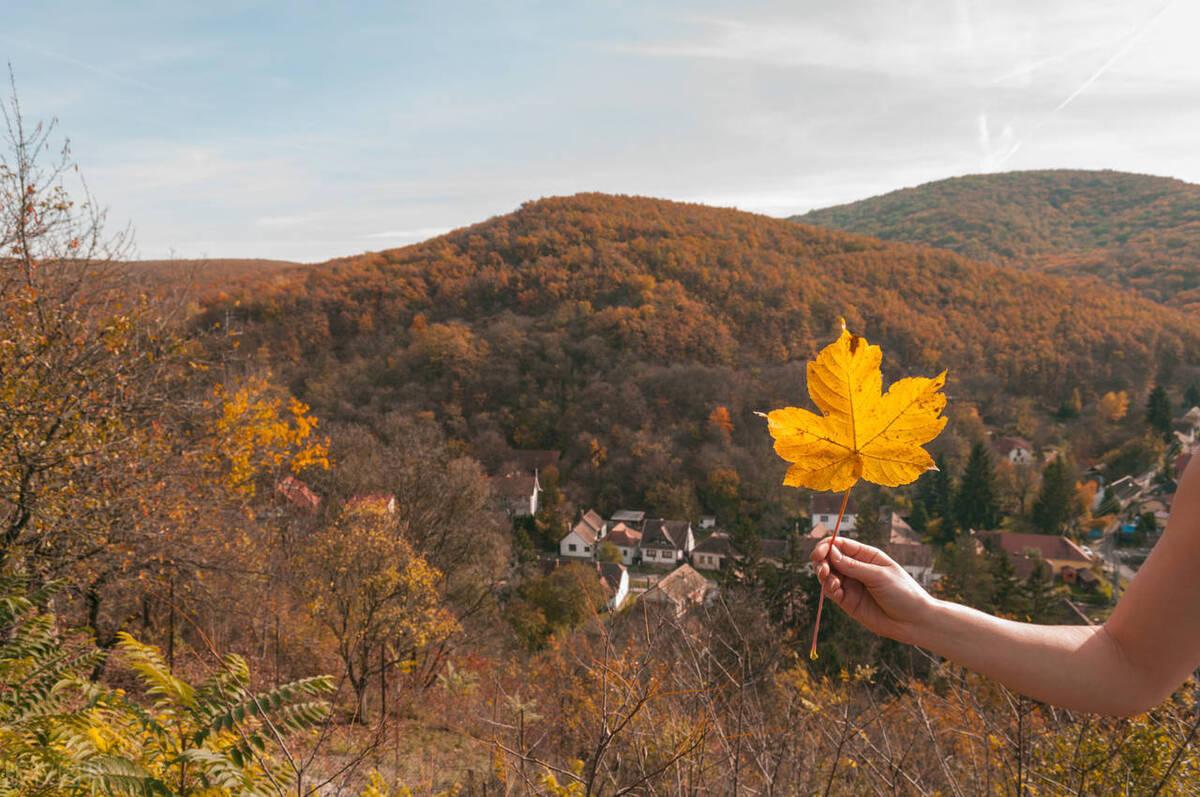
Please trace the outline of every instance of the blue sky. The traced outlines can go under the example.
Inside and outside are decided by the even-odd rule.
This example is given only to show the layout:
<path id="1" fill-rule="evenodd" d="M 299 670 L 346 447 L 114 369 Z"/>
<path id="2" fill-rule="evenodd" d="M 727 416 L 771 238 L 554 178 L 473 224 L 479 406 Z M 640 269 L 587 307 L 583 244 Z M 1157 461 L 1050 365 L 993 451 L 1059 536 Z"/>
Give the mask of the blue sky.
<path id="1" fill-rule="evenodd" d="M 268 257 L 309 261 L 401 245 L 506 212 L 528 199 L 587 190 L 660 196 L 786 215 L 958 174 L 1049 167 L 1109 168 L 1174 176 L 1200 183 L 1200 60 L 1193 57 L 1200 5 L 1186 0 L 877 0 L 761 2 L 498 2 L 294 3 L 50 2 L 6 6 L 0 54 L 12 64 L 27 116 L 57 117 L 94 194 L 109 207 L 112 224 L 133 224 L 141 257 Z"/>

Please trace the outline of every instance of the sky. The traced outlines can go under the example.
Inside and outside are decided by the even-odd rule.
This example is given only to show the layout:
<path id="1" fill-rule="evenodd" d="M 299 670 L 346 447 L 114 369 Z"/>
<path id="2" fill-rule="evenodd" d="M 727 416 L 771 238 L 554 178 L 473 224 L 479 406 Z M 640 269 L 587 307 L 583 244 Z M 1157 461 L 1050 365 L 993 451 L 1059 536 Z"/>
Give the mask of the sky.
<path id="1" fill-rule="evenodd" d="M 4 0 L 0 55 L 11 64 L 25 117 L 57 120 L 93 195 L 108 208 L 110 226 L 132 225 L 141 258 L 255 257 L 312 261 L 401 246 L 514 210 L 527 200 L 586 191 L 649 195 L 785 216 L 955 175 L 1041 168 L 1114 169 L 1200 180 L 1200 59 L 1194 56 L 1200 4 L 1190 0 L 868 0 L 500 2 L 229 2 Z"/>

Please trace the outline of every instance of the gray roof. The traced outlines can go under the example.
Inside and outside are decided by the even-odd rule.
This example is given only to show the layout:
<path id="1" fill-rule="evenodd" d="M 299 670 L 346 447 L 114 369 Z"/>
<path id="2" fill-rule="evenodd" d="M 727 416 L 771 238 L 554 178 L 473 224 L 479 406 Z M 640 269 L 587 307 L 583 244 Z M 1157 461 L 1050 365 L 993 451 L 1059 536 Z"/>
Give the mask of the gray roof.
<path id="1" fill-rule="evenodd" d="M 676 550 L 680 551 L 684 550 L 690 525 L 689 521 L 667 520 L 660 518 L 653 518 L 645 521 L 643 528 L 642 548 L 648 548 Z"/>

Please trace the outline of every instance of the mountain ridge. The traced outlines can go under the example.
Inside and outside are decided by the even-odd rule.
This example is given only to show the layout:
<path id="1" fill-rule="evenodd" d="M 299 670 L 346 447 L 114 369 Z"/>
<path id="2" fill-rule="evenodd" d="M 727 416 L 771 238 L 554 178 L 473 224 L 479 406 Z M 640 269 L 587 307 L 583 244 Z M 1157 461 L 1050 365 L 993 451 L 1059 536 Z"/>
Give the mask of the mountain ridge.
<path id="1" fill-rule="evenodd" d="M 1066 276 L 1085 274 L 1134 290 L 1156 301 L 1178 307 L 1200 309 L 1200 186 L 1174 178 L 1107 170 L 1076 170 L 1060 169 L 969 175 L 949 178 L 791 217 L 792 221 L 950 249 L 973 259 Z"/>

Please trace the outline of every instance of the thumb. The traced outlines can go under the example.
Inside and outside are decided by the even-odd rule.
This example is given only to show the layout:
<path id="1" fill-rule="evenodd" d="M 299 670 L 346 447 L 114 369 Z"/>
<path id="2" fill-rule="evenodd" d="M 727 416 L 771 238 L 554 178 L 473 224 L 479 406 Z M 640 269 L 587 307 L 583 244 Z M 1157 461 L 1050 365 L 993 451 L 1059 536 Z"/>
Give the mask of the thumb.
<path id="1" fill-rule="evenodd" d="M 835 544 L 830 547 L 829 560 L 833 568 L 843 575 L 857 580 L 869 587 L 882 584 L 886 577 L 886 568 L 879 565 L 859 560 L 844 553 L 840 546 Z"/>

